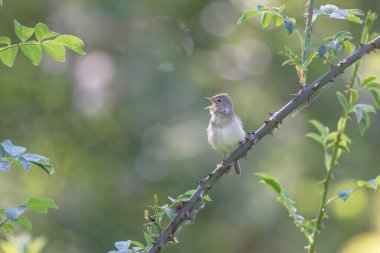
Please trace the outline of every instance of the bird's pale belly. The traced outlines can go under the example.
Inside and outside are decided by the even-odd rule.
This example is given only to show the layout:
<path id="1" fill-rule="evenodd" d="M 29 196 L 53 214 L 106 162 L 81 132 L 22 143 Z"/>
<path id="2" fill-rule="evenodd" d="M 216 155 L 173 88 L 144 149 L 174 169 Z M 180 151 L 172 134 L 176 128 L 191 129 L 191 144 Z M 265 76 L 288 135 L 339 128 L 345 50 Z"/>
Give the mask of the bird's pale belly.
<path id="1" fill-rule="evenodd" d="M 240 141 L 244 140 L 245 136 L 245 133 L 241 126 L 237 124 L 230 124 L 230 125 L 222 128 L 211 125 L 209 126 L 208 131 L 208 141 L 213 148 L 220 151 L 224 153 L 226 153 L 230 152 L 238 146 Z"/>

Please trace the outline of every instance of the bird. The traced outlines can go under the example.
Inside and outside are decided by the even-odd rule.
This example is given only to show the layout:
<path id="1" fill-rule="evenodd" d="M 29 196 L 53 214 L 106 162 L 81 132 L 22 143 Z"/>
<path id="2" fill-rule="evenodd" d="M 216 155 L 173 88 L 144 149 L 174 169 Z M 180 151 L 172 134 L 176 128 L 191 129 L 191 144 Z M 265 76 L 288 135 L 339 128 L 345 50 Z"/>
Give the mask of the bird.
<path id="1" fill-rule="evenodd" d="M 246 133 L 244 130 L 242 122 L 239 117 L 235 113 L 233 103 L 231 96 L 227 93 L 222 93 L 209 97 L 204 97 L 208 100 L 213 104 L 203 109 L 209 109 L 211 116 L 207 130 L 208 142 L 214 150 L 220 151 L 224 154 L 224 158 L 226 158 L 228 153 L 234 150 L 240 144 L 244 141 L 246 137 Z M 240 175 L 241 171 L 239 161 L 235 161 L 233 165 L 231 166 L 234 170 L 236 175 Z"/>

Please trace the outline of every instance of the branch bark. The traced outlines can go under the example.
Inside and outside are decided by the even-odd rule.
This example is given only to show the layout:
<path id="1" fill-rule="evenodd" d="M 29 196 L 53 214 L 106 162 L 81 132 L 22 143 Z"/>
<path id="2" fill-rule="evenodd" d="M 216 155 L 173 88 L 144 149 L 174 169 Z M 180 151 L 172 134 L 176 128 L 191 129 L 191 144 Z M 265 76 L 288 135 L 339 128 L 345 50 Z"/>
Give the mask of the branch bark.
<path id="1" fill-rule="evenodd" d="M 177 213 L 174 219 L 167 226 L 163 231 L 156 239 L 152 247 L 147 253 L 158 253 L 163 246 L 174 238 L 174 234 L 183 222 L 184 223 L 188 218 L 190 212 L 199 204 L 203 201 L 202 199 L 213 187 L 216 182 L 225 174 L 226 174 L 233 163 L 241 158 L 246 156 L 248 151 L 255 145 L 265 136 L 269 134 L 273 134 L 274 128 L 278 128 L 284 118 L 285 118 L 299 106 L 308 101 L 309 97 L 315 93 L 319 89 L 331 81 L 332 81 L 346 69 L 354 63 L 363 58 L 368 54 L 373 51 L 380 48 L 380 36 L 370 42 L 362 45 L 358 50 L 348 57 L 335 65 L 331 65 L 331 70 L 327 72 L 322 76 L 309 85 L 301 88 L 295 97 L 291 100 L 282 108 L 278 111 L 272 114 L 269 120 L 256 131 L 256 133 L 251 135 L 246 142 L 232 152 L 229 157 L 225 159 L 206 177 L 199 181 L 197 189 L 191 197 Z"/>

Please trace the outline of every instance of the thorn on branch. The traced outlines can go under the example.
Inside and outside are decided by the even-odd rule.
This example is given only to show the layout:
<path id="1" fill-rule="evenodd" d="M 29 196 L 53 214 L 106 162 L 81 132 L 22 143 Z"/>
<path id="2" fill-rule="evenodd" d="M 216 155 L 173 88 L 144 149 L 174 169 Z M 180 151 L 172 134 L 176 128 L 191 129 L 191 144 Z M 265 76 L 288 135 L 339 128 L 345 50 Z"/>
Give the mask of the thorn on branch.
<path id="1" fill-rule="evenodd" d="M 320 82 L 316 84 L 311 88 L 314 90 L 318 90 L 320 87 L 321 83 Z"/>
<path id="2" fill-rule="evenodd" d="M 333 69 L 338 65 L 331 64 L 330 65 L 331 69 Z"/>
<path id="3" fill-rule="evenodd" d="M 264 120 L 265 126 L 266 126 L 271 122 L 269 120 Z"/>
<path id="4" fill-rule="evenodd" d="M 276 120 L 275 123 L 275 128 L 279 129 L 279 124 L 282 124 L 282 120 Z"/>
<path id="5" fill-rule="evenodd" d="M 375 50 L 376 48 L 377 50 L 377 46 L 376 43 L 372 42 L 371 44 Z"/>
<path id="6" fill-rule="evenodd" d="M 362 47 L 363 49 L 364 44 L 363 43 L 359 43 L 361 49 Z"/>

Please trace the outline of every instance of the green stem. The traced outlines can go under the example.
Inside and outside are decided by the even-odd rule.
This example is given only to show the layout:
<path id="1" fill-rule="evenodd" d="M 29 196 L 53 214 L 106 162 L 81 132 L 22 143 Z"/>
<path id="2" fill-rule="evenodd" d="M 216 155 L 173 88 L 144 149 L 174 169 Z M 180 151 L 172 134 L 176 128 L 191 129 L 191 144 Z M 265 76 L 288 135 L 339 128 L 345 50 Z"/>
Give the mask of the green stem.
<path id="1" fill-rule="evenodd" d="M 7 218 L 2 222 L 0 223 L 0 227 L 4 225 L 9 219 Z"/>
<path id="2" fill-rule="evenodd" d="M 306 86 L 307 78 L 308 64 L 308 60 L 310 52 L 310 44 L 311 38 L 312 24 L 313 14 L 314 0 L 308 0 L 306 3 L 307 12 L 306 21 L 305 35 L 304 44 L 302 55 L 302 68 L 303 72 L 300 81 L 302 86 Z"/>
<path id="3" fill-rule="evenodd" d="M 329 202 L 327 199 L 328 191 L 334 168 L 337 163 L 339 149 L 340 149 L 339 145 L 343 134 L 345 129 L 346 122 L 349 118 L 344 111 L 342 117 L 345 120 L 344 124 L 342 128 L 338 130 L 337 136 L 336 138 L 336 142 L 334 146 L 332 157 L 327 169 L 327 174 L 326 178 L 323 183 L 323 194 L 317 217 L 315 224 L 315 230 L 313 233 L 313 237 L 312 241 L 309 246 L 309 253 L 316 253 L 315 249 L 322 226 L 322 221 L 325 215 L 326 211 L 326 207 Z M 353 72 L 352 77 L 348 86 L 347 87 L 346 99 L 349 101 L 351 96 L 350 89 L 354 88 L 355 81 L 357 77 L 361 61 L 357 61 L 353 66 Z M 369 36 L 369 26 L 365 25 L 362 32 L 361 39 L 361 43 L 367 43 Z M 367 22 L 368 15 L 366 20 Z"/>
<path id="4" fill-rule="evenodd" d="M 331 179 L 332 179 L 333 171 L 334 168 L 337 163 L 339 149 L 340 149 L 339 145 L 341 140 L 342 133 L 344 132 L 344 128 L 342 128 L 338 133 L 336 138 L 336 142 L 334 146 L 332 157 L 330 162 L 327 168 L 327 176 L 323 183 L 323 194 L 316 221 L 315 223 L 316 229 L 313 234 L 313 239 L 310 245 L 309 249 L 309 253 L 316 253 L 315 249 L 322 226 L 322 221 L 324 217 L 326 212 L 327 198 L 329 188 Z"/>

